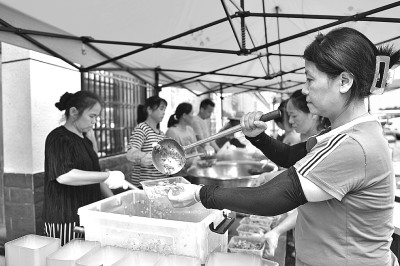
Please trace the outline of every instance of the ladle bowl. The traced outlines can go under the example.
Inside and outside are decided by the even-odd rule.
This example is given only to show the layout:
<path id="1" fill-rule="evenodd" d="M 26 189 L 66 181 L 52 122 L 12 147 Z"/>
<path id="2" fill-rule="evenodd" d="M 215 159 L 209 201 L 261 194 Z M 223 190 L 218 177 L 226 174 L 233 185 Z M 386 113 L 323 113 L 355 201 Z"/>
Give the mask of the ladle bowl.
<path id="1" fill-rule="evenodd" d="M 180 171 L 184 166 L 186 162 L 186 155 L 185 150 L 187 150 L 206 143 L 225 136 L 232 134 L 241 130 L 241 126 L 239 125 L 233 127 L 191 144 L 183 147 L 176 141 L 170 138 L 163 139 L 154 146 L 152 152 L 152 162 L 156 169 L 162 173 L 169 175 L 174 174 Z M 281 116 L 280 110 L 276 110 L 271 112 L 264 114 L 260 117 L 260 121 L 266 122 Z"/>

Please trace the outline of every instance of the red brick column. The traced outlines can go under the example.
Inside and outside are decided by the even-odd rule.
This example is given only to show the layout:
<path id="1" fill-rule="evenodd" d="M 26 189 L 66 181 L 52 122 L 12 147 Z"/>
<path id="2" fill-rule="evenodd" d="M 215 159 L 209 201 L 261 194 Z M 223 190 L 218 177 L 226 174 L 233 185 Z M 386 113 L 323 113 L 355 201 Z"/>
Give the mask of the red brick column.
<path id="1" fill-rule="evenodd" d="M 5 213 L 5 217 L 7 236 L 7 241 L 9 241 L 27 234 L 34 234 L 43 235 L 43 230 L 42 213 L 43 205 L 44 177 L 43 173 L 30 174 L 8 173 L 4 173 L 4 193 Z"/>

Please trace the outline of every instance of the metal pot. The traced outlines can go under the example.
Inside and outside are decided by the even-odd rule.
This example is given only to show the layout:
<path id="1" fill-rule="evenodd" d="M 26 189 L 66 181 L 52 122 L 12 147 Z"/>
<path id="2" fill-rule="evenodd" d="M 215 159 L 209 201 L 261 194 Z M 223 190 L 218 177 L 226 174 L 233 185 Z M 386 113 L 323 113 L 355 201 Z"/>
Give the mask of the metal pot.
<path id="1" fill-rule="evenodd" d="M 187 178 L 190 182 L 195 184 L 216 185 L 224 187 L 249 187 L 255 184 L 260 173 L 269 172 L 276 172 L 279 168 L 271 162 L 265 163 L 250 161 L 218 161 L 210 167 L 193 167 L 189 169 Z"/>

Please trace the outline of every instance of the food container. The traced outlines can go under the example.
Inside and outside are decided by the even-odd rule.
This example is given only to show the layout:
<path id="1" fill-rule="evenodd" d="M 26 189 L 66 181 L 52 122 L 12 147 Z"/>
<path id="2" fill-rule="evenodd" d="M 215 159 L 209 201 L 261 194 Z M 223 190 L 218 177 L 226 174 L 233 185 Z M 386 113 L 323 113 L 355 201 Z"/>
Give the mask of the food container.
<path id="1" fill-rule="evenodd" d="M 156 265 L 157 266 L 201 266 L 201 262 L 199 258 L 191 257 L 187 256 L 175 255 L 168 255 L 160 258 L 160 259 Z"/>
<path id="2" fill-rule="evenodd" d="M 243 224 L 255 226 L 259 227 L 265 231 L 270 231 L 271 229 L 272 220 L 266 219 L 265 220 L 261 219 L 252 219 L 249 217 L 245 217 L 241 219 L 240 224 Z"/>
<path id="3" fill-rule="evenodd" d="M 263 266 L 261 257 L 258 256 L 253 254 L 241 253 L 231 253 L 213 252 L 208 258 L 206 263 L 205 266 L 219 266 L 223 265 L 236 266 Z"/>
<path id="4" fill-rule="evenodd" d="M 102 247 L 94 249 L 87 253 L 79 259 L 76 262 L 76 266 L 87 266 L 102 265 L 106 266 L 111 265 L 115 263 L 124 257 L 128 252 L 128 250 L 123 248 L 118 247 L 106 246 L 102 246 Z"/>
<path id="5" fill-rule="evenodd" d="M 253 237 L 251 237 L 233 236 L 229 242 L 228 247 L 229 251 L 232 252 L 237 252 L 242 253 L 253 254 L 258 256 L 261 258 L 263 254 L 265 246 L 264 240 L 263 242 L 261 238 Z"/>
<path id="6" fill-rule="evenodd" d="M 30 234 L 5 243 L 5 257 L 6 265 L 13 266 L 46 266 L 46 257 L 60 248 L 61 244 L 60 239 Z"/>
<path id="7" fill-rule="evenodd" d="M 85 229 L 85 240 L 98 241 L 103 245 L 117 246 L 134 250 L 150 251 L 165 254 L 172 254 L 196 257 L 203 263 L 211 251 L 227 251 L 228 234 L 226 230 L 222 235 L 212 232 L 209 228 L 217 228 L 221 221 L 225 219 L 223 211 L 210 209 L 206 209 L 199 203 L 183 208 L 173 208 L 167 199 L 149 200 L 143 191 L 135 190 L 130 190 L 77 209 L 80 219 L 80 223 Z"/>
<path id="8" fill-rule="evenodd" d="M 262 261 L 262 265 L 265 266 L 279 266 L 279 263 L 276 262 L 271 260 L 265 259 L 263 257 Z"/>
<path id="9" fill-rule="evenodd" d="M 158 253 L 153 252 L 137 251 L 131 251 L 127 254 L 121 259 L 112 265 L 113 266 L 133 266 L 131 265 L 140 266 L 155 266 L 163 255 Z"/>
<path id="10" fill-rule="evenodd" d="M 237 230 L 239 236 L 243 236 L 248 237 L 248 236 L 253 237 L 262 237 L 266 232 L 266 231 L 258 226 L 256 226 L 245 224 L 241 224 L 237 227 L 236 231 Z"/>
<path id="11" fill-rule="evenodd" d="M 77 260 L 87 253 L 96 248 L 100 248 L 100 242 L 94 241 L 87 241 L 78 239 L 74 239 L 69 242 L 55 252 L 51 254 L 47 257 L 47 266 L 75 266 Z"/>
<path id="12" fill-rule="evenodd" d="M 218 161 L 209 167 L 192 167 L 187 170 L 188 175 L 187 179 L 192 183 L 196 184 L 213 185 L 217 185 L 230 188 L 233 187 L 250 187 L 257 184 L 260 173 L 265 172 L 276 172 L 279 168 L 271 162 L 269 163 L 264 163 L 253 161 Z"/>
<path id="13" fill-rule="evenodd" d="M 191 183 L 184 178 L 182 177 L 169 177 L 171 178 L 167 178 L 161 179 L 144 181 L 140 182 L 142 186 L 144 191 L 149 199 L 153 200 L 161 198 L 167 198 L 168 193 L 170 189 L 177 189 L 176 184 L 181 183 L 189 184 Z"/>

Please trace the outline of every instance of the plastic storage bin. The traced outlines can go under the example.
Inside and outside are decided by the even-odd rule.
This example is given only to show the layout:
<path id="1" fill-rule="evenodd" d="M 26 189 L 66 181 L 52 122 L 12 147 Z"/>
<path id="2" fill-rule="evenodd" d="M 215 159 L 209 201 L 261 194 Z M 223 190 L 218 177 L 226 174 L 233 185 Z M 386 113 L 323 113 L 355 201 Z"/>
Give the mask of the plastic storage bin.
<path id="1" fill-rule="evenodd" d="M 46 257 L 60 248 L 61 244 L 60 239 L 56 238 L 52 238 L 48 237 L 30 234 L 19 238 L 5 243 L 5 257 L 6 265 L 11 266 L 46 266 Z"/>
<path id="2" fill-rule="evenodd" d="M 145 193 L 149 199 L 154 200 L 161 198 L 167 198 L 168 191 L 172 188 L 176 188 L 176 184 L 181 183 L 189 184 L 191 183 L 184 178 L 182 177 L 171 177 L 169 178 L 165 178 L 161 180 L 159 179 L 140 182 L 142 185 L 143 189 Z"/>
<path id="3" fill-rule="evenodd" d="M 201 262 L 199 258 L 190 257 L 188 256 L 172 255 L 169 255 L 162 257 L 156 265 L 157 266 L 201 266 Z"/>
<path id="4" fill-rule="evenodd" d="M 201 262 L 204 263 L 209 253 L 216 251 L 227 251 L 228 233 L 218 234 L 211 231 L 208 226 L 213 222 L 214 228 L 224 219 L 223 212 L 219 210 L 205 209 L 200 203 L 184 208 L 174 208 L 161 200 L 150 201 L 143 191 L 135 190 L 130 190 L 80 208 L 78 212 L 80 219 L 80 223 L 85 229 L 85 240 L 98 241 L 103 245 L 117 246 L 135 250 L 150 251 L 165 254 L 171 254 L 182 255 L 200 258 Z"/>
<path id="5" fill-rule="evenodd" d="M 47 257 L 47 266 L 75 266 L 77 260 L 87 253 L 96 248 L 100 248 L 100 242 L 94 241 L 87 241 L 78 239 L 74 239 Z"/>
<path id="6" fill-rule="evenodd" d="M 164 255 L 157 253 L 153 252 L 137 251 L 131 251 L 120 260 L 113 264 L 111 265 L 114 266 L 130 266 L 134 265 L 137 266 L 155 266 L 160 259 L 160 258 L 164 256 Z"/>
<path id="7" fill-rule="evenodd" d="M 209 256 L 205 265 L 206 266 L 220 266 L 224 265 L 235 266 L 264 266 L 261 257 L 260 257 L 256 255 L 243 253 L 230 253 L 214 252 Z"/>
<path id="8" fill-rule="evenodd" d="M 234 236 L 230 239 L 228 247 L 230 252 L 235 252 L 251 254 L 257 255 L 261 258 L 263 254 L 265 246 L 265 244 L 260 238 L 254 237 L 248 237 Z"/>
<path id="9" fill-rule="evenodd" d="M 124 257 L 128 252 L 128 250 L 120 247 L 103 246 L 103 247 L 98 248 L 94 249 L 87 253 L 79 259 L 76 262 L 76 266 L 92 266 L 96 265 L 109 266 L 115 263 Z"/>

